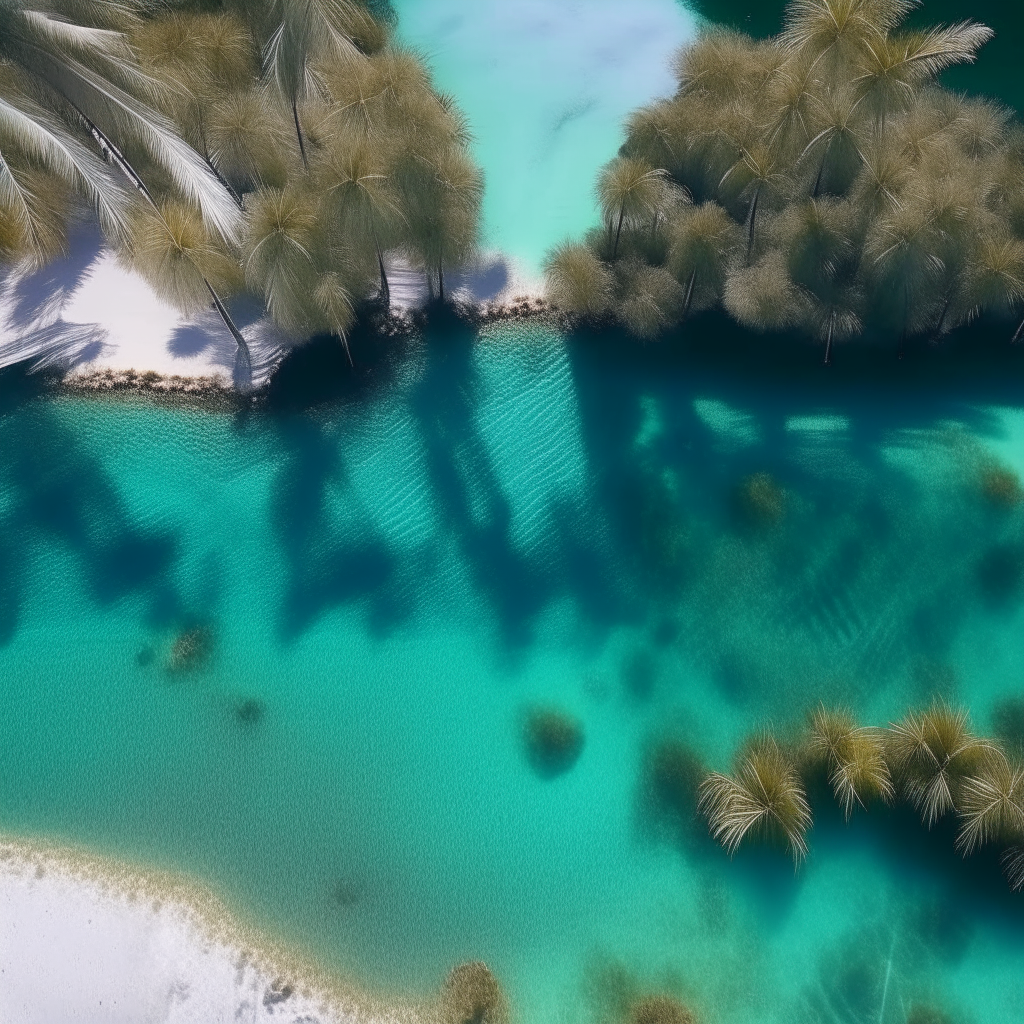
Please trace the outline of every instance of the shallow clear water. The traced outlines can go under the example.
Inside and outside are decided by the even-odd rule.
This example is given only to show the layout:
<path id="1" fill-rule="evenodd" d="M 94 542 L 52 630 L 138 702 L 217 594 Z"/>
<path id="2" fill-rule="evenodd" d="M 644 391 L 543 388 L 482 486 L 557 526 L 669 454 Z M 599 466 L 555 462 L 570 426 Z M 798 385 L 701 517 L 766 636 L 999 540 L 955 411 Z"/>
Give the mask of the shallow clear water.
<path id="1" fill-rule="evenodd" d="M 240 911 L 365 983 L 428 992 L 459 959 L 487 959 L 509 987 L 521 1021 L 609 1021 L 632 988 L 675 990 L 716 1021 L 904 1021 L 913 1001 L 932 1001 L 975 1021 L 1024 1020 L 1024 899 L 1010 897 L 994 860 L 958 861 L 948 828 L 929 836 L 906 816 L 874 810 L 844 827 L 827 800 L 819 804 L 810 860 L 796 875 L 782 854 L 751 850 L 730 861 L 645 783 L 650 744 L 671 735 L 720 768 L 742 735 L 768 722 L 784 730 L 820 699 L 848 701 L 866 721 L 883 722 L 938 691 L 968 702 L 985 730 L 999 701 L 1022 693 L 1022 511 L 993 508 L 980 494 L 980 469 L 992 457 L 1024 474 L 1024 405 L 1011 381 L 872 384 L 797 372 L 791 382 L 603 353 L 544 331 L 502 327 L 474 336 L 451 328 L 367 375 L 368 386 L 349 400 L 294 414 L 235 416 L 100 399 L 11 399 L 0 417 L 0 679 L 0 829 L 57 838 L 200 875 Z M 579 763 L 560 778 L 539 778 L 523 756 L 522 712 L 538 701 L 578 714 L 586 737 Z M 770 472 L 784 493 L 781 522 L 753 524 L 736 509 L 737 486 L 752 472 Z M 197 624 L 210 631 L 210 659 L 187 670 L 170 669 L 174 637 Z"/>
<path id="2" fill-rule="evenodd" d="M 545 252 L 567 236 L 580 235 L 594 224 L 597 214 L 592 191 L 598 170 L 623 141 L 622 125 L 629 111 L 657 96 L 670 94 L 675 89 L 668 62 L 676 49 L 694 35 L 695 19 L 677 0 L 475 0 L 392 0 L 403 40 L 427 53 L 439 87 L 455 93 L 475 136 L 474 154 L 485 172 L 484 245 L 517 258 L 527 276 L 537 276 Z"/>

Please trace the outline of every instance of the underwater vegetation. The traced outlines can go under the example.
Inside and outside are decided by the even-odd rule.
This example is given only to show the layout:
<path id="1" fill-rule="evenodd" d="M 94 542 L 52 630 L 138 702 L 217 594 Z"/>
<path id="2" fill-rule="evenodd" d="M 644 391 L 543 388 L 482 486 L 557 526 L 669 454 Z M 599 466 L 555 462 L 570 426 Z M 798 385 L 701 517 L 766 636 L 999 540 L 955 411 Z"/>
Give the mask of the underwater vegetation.
<path id="1" fill-rule="evenodd" d="M 972 61 L 992 32 L 971 20 L 924 30 L 900 27 L 913 5 L 896 0 L 796 0 L 787 5 L 783 33 L 760 41 L 731 30 L 709 30 L 676 57 L 677 93 L 634 112 L 621 151 L 600 173 L 596 193 L 605 226 L 553 250 L 545 266 L 551 299 L 565 311 L 586 320 L 614 319 L 637 338 L 653 339 L 703 310 L 722 307 L 739 323 L 756 331 L 798 330 L 821 344 L 827 364 L 837 344 L 861 337 L 904 340 L 915 333 L 935 339 L 983 314 L 1020 320 L 1024 298 L 1024 129 L 997 103 L 952 92 L 937 83 L 941 71 Z M 1018 341 L 1024 330 L 1006 329 Z"/>
<path id="2" fill-rule="evenodd" d="M 536 773 L 543 778 L 553 778 L 570 770 L 575 764 L 581 754 L 584 742 L 584 736 L 581 723 L 570 715 L 555 708 L 535 707 L 527 712 L 523 727 L 523 740 L 528 761 Z"/>
<path id="3" fill-rule="evenodd" d="M 898 796 L 912 805 L 928 828 L 951 811 L 958 819 L 957 849 L 965 856 L 990 842 L 1003 848 L 1002 862 L 1012 889 L 1024 889 L 1024 765 L 996 741 L 972 734 L 967 711 L 937 698 L 924 710 L 913 710 L 884 730 L 857 726 L 849 711 L 821 706 L 813 712 L 802 739 L 784 749 L 769 732 L 753 737 L 738 753 L 732 775 L 708 772 L 700 784 L 700 808 L 707 818 L 711 833 L 732 855 L 750 835 L 784 846 L 797 864 L 807 853 L 806 835 L 812 820 L 806 785 L 807 776 L 822 768 L 847 820 L 858 806 L 866 810 L 870 801 L 892 802 Z"/>
<path id="4" fill-rule="evenodd" d="M 652 995 L 640 997 L 630 1008 L 627 1024 L 693 1024 L 694 1018 L 691 1012 L 674 997 L 666 995 Z"/>
<path id="5" fill-rule="evenodd" d="M 485 963 L 474 961 L 455 967 L 446 978 L 441 997 L 441 1024 L 507 1024 L 509 1017 L 508 1001 L 497 979 Z"/>
<path id="6" fill-rule="evenodd" d="M 1010 508 L 1018 504 L 1024 496 L 1019 477 L 1013 471 L 999 465 L 987 465 L 981 471 L 981 487 L 984 497 L 994 506 L 999 507 Z"/>
<path id="7" fill-rule="evenodd" d="M 248 348 L 225 303 L 240 292 L 259 298 L 284 333 L 301 340 L 321 332 L 344 339 L 360 303 L 375 296 L 386 309 L 390 293 L 384 256 L 397 252 L 426 273 L 433 292 L 444 299 L 444 273 L 469 259 L 476 243 L 482 179 L 468 154 L 469 130 L 451 98 L 436 91 L 420 58 L 390 40 L 390 25 L 357 0 L 264 0 L 215 4 L 178 0 L 160 5 L 3 1 L 0 8 L 0 262 L 38 267 L 63 252 L 70 223 L 94 215 L 116 253 L 167 301 L 187 314 L 213 306 L 236 341 L 242 366 L 248 364 Z"/>
<path id="8" fill-rule="evenodd" d="M 738 487 L 736 496 L 739 511 L 743 519 L 750 525 L 756 527 L 770 527 L 781 521 L 785 514 L 785 493 L 769 473 L 759 472 L 744 479 Z"/>
<path id="9" fill-rule="evenodd" d="M 213 631 L 209 626 L 199 625 L 184 630 L 177 635 L 171 647 L 167 661 L 168 670 L 175 673 L 182 673 L 195 670 L 207 663 L 212 654 L 215 640 Z"/>
<path id="10" fill-rule="evenodd" d="M 256 698 L 247 698 L 238 702 L 234 708 L 234 716 L 238 724 L 244 727 L 250 727 L 258 725 L 263 719 L 266 713 L 265 703 Z"/>

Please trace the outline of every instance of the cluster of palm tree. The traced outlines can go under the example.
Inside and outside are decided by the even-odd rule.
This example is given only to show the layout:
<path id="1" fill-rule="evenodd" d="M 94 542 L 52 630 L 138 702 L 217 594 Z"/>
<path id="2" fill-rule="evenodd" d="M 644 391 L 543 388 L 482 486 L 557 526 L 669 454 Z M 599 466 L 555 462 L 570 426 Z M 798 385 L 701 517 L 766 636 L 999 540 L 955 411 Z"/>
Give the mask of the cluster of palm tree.
<path id="1" fill-rule="evenodd" d="M 679 87 L 674 97 L 641 108 L 629 118 L 626 144 L 601 173 L 596 190 L 605 226 L 553 250 L 547 263 L 550 298 L 565 310 L 586 317 L 613 316 L 637 337 L 652 338 L 696 311 L 721 305 L 740 323 L 757 330 L 801 329 L 823 343 L 827 363 L 836 343 L 870 331 L 903 339 L 912 332 L 937 337 L 985 311 L 1010 316 L 1024 303 L 1024 129 L 998 104 L 957 94 L 937 85 L 937 76 L 951 65 L 970 61 L 993 33 L 972 21 L 923 31 L 900 28 L 914 0 L 790 0 L 780 36 L 759 41 L 733 31 L 712 30 L 680 52 L 674 65 Z"/>
<path id="2" fill-rule="evenodd" d="M 468 154 L 468 127 L 450 97 L 436 91 L 420 58 L 390 41 L 388 28 L 361 0 L 0 0 L 0 261 L 39 266 L 61 253 L 70 223 L 90 206 L 113 249 L 166 299 L 186 313 L 214 305 L 247 361 L 246 342 L 228 312 L 227 297 L 244 290 L 260 297 L 277 323 L 296 338 L 331 332 L 344 340 L 358 303 L 376 294 L 385 305 L 390 300 L 385 255 L 397 252 L 425 272 L 433 292 L 444 299 L 444 272 L 469 260 L 476 242 L 483 179 Z"/>
<path id="3" fill-rule="evenodd" d="M 806 836 L 813 820 L 805 783 L 811 776 L 824 775 L 846 817 L 873 801 L 893 802 L 898 796 L 912 804 L 928 827 L 951 812 L 960 820 L 956 846 L 966 856 L 987 842 L 1003 846 L 1003 863 L 1012 889 L 1024 890 L 1024 768 L 996 741 L 973 735 L 966 712 L 937 699 L 926 710 L 912 711 L 886 729 L 859 727 L 848 711 L 818 707 L 801 739 L 784 746 L 769 734 L 758 735 L 739 751 L 733 774 L 709 772 L 700 785 L 700 807 L 707 816 L 712 834 L 732 855 L 747 838 L 757 836 L 783 844 L 798 864 L 808 852 Z"/>

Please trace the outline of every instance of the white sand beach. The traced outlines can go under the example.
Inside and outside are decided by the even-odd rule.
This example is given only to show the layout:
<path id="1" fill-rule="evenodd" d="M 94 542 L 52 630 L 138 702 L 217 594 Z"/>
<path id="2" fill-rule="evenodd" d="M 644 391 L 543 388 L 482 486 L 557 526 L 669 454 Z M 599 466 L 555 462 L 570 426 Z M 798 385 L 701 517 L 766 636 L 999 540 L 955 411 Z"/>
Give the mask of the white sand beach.
<path id="1" fill-rule="evenodd" d="M 185 881 L 71 851 L 0 840 L 0 1020 L 7 1024 L 224 1024 L 286 1021 L 290 1024 L 420 1024 L 425 1018 L 414 1006 L 378 1003 L 276 949 L 262 936 L 237 924 L 210 893 Z"/>
<path id="2" fill-rule="evenodd" d="M 73 235 L 67 257 L 34 273 L 12 269 L 0 278 L 0 368 L 27 360 L 32 369 L 58 369 L 70 380 L 92 378 L 106 371 L 157 374 L 161 377 L 247 388 L 264 385 L 280 362 L 299 341 L 282 334 L 258 302 L 247 297 L 231 303 L 231 313 L 247 341 L 251 355 L 251 374 L 237 364 L 237 345 L 213 308 L 189 319 L 162 301 L 142 278 L 123 268 L 95 228 L 82 227 Z M 478 265 L 447 280 L 450 294 L 460 301 L 494 309 L 523 296 L 534 298 L 541 294 L 542 284 L 498 253 L 483 254 Z M 392 310 L 401 315 L 422 306 L 428 297 L 425 277 L 396 258 L 389 265 Z"/>

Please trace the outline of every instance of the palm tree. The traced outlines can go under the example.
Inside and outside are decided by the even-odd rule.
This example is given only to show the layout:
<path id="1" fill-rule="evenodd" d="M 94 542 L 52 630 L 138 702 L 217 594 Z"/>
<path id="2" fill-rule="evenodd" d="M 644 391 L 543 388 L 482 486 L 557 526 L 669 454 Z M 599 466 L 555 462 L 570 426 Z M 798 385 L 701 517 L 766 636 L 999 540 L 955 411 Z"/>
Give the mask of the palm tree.
<path id="1" fill-rule="evenodd" d="M 244 284 L 237 258 L 207 227 L 195 207 L 177 200 L 165 200 L 157 207 L 144 203 L 136 203 L 133 212 L 129 239 L 117 252 L 129 268 L 147 280 L 160 297 L 183 312 L 194 313 L 238 290 Z"/>
<path id="2" fill-rule="evenodd" d="M 776 156 L 768 146 L 761 142 L 741 149 L 739 157 L 725 173 L 718 184 L 720 190 L 726 187 L 747 203 L 745 222 L 747 233 L 746 253 L 748 260 L 752 252 L 755 236 L 755 228 L 759 205 L 763 199 L 773 199 L 785 191 L 789 182 Z"/>
<path id="3" fill-rule="evenodd" d="M 994 749 L 981 766 L 978 774 L 967 777 L 961 785 L 959 808 L 961 826 L 956 846 L 966 856 L 979 846 L 991 841 L 1024 842 L 1024 767 L 1011 764 L 1001 750 Z"/>
<path id="4" fill-rule="evenodd" d="M 688 148 L 676 116 L 677 106 L 673 100 L 663 100 L 632 112 L 627 119 L 626 127 L 627 141 L 623 150 L 626 155 L 652 166 L 665 168 L 674 175 L 682 171 L 684 159 Z"/>
<path id="5" fill-rule="evenodd" d="M 681 316 L 684 321 L 692 308 L 705 309 L 721 298 L 728 267 L 734 260 L 741 243 L 741 231 L 724 208 L 715 203 L 709 202 L 682 211 L 670 224 L 671 242 L 666 265 L 685 289 L 684 302 Z"/>
<path id="6" fill-rule="evenodd" d="M 866 40 L 857 62 L 859 72 L 853 82 L 859 101 L 874 113 L 878 126 L 883 129 L 887 115 L 905 110 L 924 86 L 950 67 L 959 63 L 973 62 L 977 52 L 995 34 L 987 27 L 968 20 L 951 26 L 940 26 L 921 32 L 905 32 Z"/>
<path id="7" fill-rule="evenodd" d="M 650 266 L 639 259 L 631 257 L 620 262 L 615 270 L 621 298 L 617 306 L 617 313 L 620 321 L 630 334 L 645 341 L 655 338 L 667 328 L 678 322 L 684 303 L 683 291 L 675 278 L 663 268 Z"/>
<path id="8" fill-rule="evenodd" d="M 461 149 L 450 148 L 428 158 L 414 156 L 403 159 L 396 171 L 396 179 L 403 198 L 402 210 L 408 227 L 406 233 L 410 252 L 426 270 L 432 290 L 435 271 L 439 300 L 445 300 L 444 272 L 446 267 L 463 266 L 472 259 L 476 251 L 480 208 L 483 192 L 483 180 L 479 170 Z"/>
<path id="9" fill-rule="evenodd" d="M 665 169 L 652 167 L 641 160 L 629 157 L 617 157 L 602 169 L 597 186 L 597 196 L 603 217 L 608 226 L 609 238 L 613 238 L 612 259 L 617 257 L 620 238 L 624 224 L 638 228 L 646 224 L 654 225 L 684 194 L 672 184 Z"/>
<path id="10" fill-rule="evenodd" d="M 290 128 L 277 97 L 263 87 L 222 93 L 211 98 L 204 114 L 204 144 L 211 164 L 238 196 L 265 186 L 282 188 L 287 180 L 291 162 Z"/>
<path id="11" fill-rule="evenodd" d="M 749 834 L 782 841 L 798 865 L 807 852 L 806 835 L 812 820 L 803 785 L 792 761 L 780 748 L 773 737 L 767 734 L 754 739 L 739 756 L 733 776 L 711 772 L 701 784 L 699 806 L 707 816 L 712 835 L 722 843 L 732 856 Z"/>
<path id="12" fill-rule="evenodd" d="M 315 175 L 322 209 L 333 228 L 346 237 L 369 238 L 378 263 L 381 301 L 387 306 L 390 294 L 383 253 L 394 242 L 396 228 L 404 221 L 399 194 L 391 176 L 383 146 L 341 135 L 333 138 L 327 151 L 317 161 Z"/>
<path id="13" fill-rule="evenodd" d="M 879 43 L 902 22 L 915 5 L 914 0 L 791 0 L 786 9 L 781 42 L 793 61 L 813 69 L 825 80 L 843 80 L 835 71 L 842 66 L 855 66 L 870 45 Z"/>
<path id="14" fill-rule="evenodd" d="M 929 827 L 944 814 L 960 805 L 967 778 L 979 776 L 998 753 L 990 741 L 976 737 L 969 731 L 967 711 L 953 708 L 943 701 L 935 701 L 928 711 L 908 713 L 900 722 L 890 725 L 888 747 L 890 762 L 905 793 Z"/>
<path id="15" fill-rule="evenodd" d="M 993 225 L 991 233 L 987 232 L 979 239 L 969 270 L 970 276 L 969 291 L 975 303 L 974 310 L 983 309 L 1001 313 L 1008 313 L 1016 309 L 1024 298 L 1024 242 L 1014 237 L 1000 234 Z M 1017 342 L 1024 333 L 1024 320 L 1013 335 L 1012 341 Z"/>
<path id="16" fill-rule="evenodd" d="M 879 304 L 883 306 L 886 293 L 894 293 L 899 304 L 898 318 L 901 325 L 899 354 L 902 359 L 906 339 L 912 328 L 920 322 L 935 295 L 935 287 L 946 267 L 939 254 L 941 239 L 920 204 L 905 206 L 880 220 L 874 227 L 865 244 L 865 254 L 870 271 L 874 274 Z"/>
<path id="17" fill-rule="evenodd" d="M 818 164 L 811 195 L 816 198 L 819 194 L 827 171 L 830 167 L 840 177 L 840 192 L 847 187 L 862 163 L 863 134 L 862 118 L 852 97 L 848 92 L 829 88 L 812 99 L 808 115 L 808 126 L 812 135 L 800 155 L 798 161 L 814 158 Z"/>
<path id="18" fill-rule="evenodd" d="M 312 327 L 312 306 L 310 296 L 315 284 L 317 269 L 314 260 L 314 236 L 317 220 L 315 201 L 307 190 L 292 186 L 282 190 L 270 188 L 259 190 L 246 197 L 246 234 L 242 242 L 243 264 L 247 283 L 251 289 L 261 294 L 272 317 L 283 329 L 296 336 L 308 334 Z"/>
<path id="19" fill-rule="evenodd" d="M 808 748 L 811 758 L 824 766 L 829 774 L 829 781 L 848 821 L 856 804 L 866 808 L 866 800 L 880 798 L 887 801 L 892 799 L 894 790 L 885 756 L 883 735 L 878 729 L 858 728 L 851 715 L 845 710 L 829 710 L 822 705 L 813 713 Z"/>
<path id="20" fill-rule="evenodd" d="M 611 298 L 612 288 L 612 274 L 588 246 L 578 243 L 562 243 L 553 250 L 545 261 L 545 274 L 548 297 L 556 306 L 583 317 L 596 318 L 606 312 Z"/>
<path id="21" fill-rule="evenodd" d="M 291 111 L 300 154 L 304 165 L 308 167 L 308 155 L 298 108 L 318 87 L 312 64 L 315 57 L 344 64 L 358 58 L 362 51 L 359 45 L 360 36 L 370 32 L 376 37 L 375 24 L 364 7 L 354 0 L 258 0 L 254 4 L 237 0 L 236 6 L 248 15 L 257 35 L 263 42 L 264 67 L 267 75 L 276 85 Z"/>
<path id="22" fill-rule="evenodd" d="M 802 290 L 796 287 L 789 273 L 786 254 L 779 249 L 772 249 L 754 263 L 732 268 L 726 279 L 723 294 L 723 303 L 727 311 L 740 323 L 755 331 L 778 331 L 786 329 L 799 321 L 803 315 L 806 299 Z"/>
<path id="23" fill-rule="evenodd" d="M 811 137 L 809 128 L 812 102 L 815 94 L 815 85 L 808 70 L 785 64 L 767 83 L 766 98 L 769 114 L 765 139 L 770 148 L 783 159 L 795 161 L 804 150 Z"/>
<path id="24" fill-rule="evenodd" d="M 754 40 L 748 35 L 731 30 L 718 28 L 701 34 L 696 41 L 682 48 L 674 58 L 673 67 L 678 84 L 678 96 L 689 99 L 697 95 L 709 96 L 722 103 L 741 101 L 756 93 L 785 60 L 785 53 L 775 42 Z"/>

